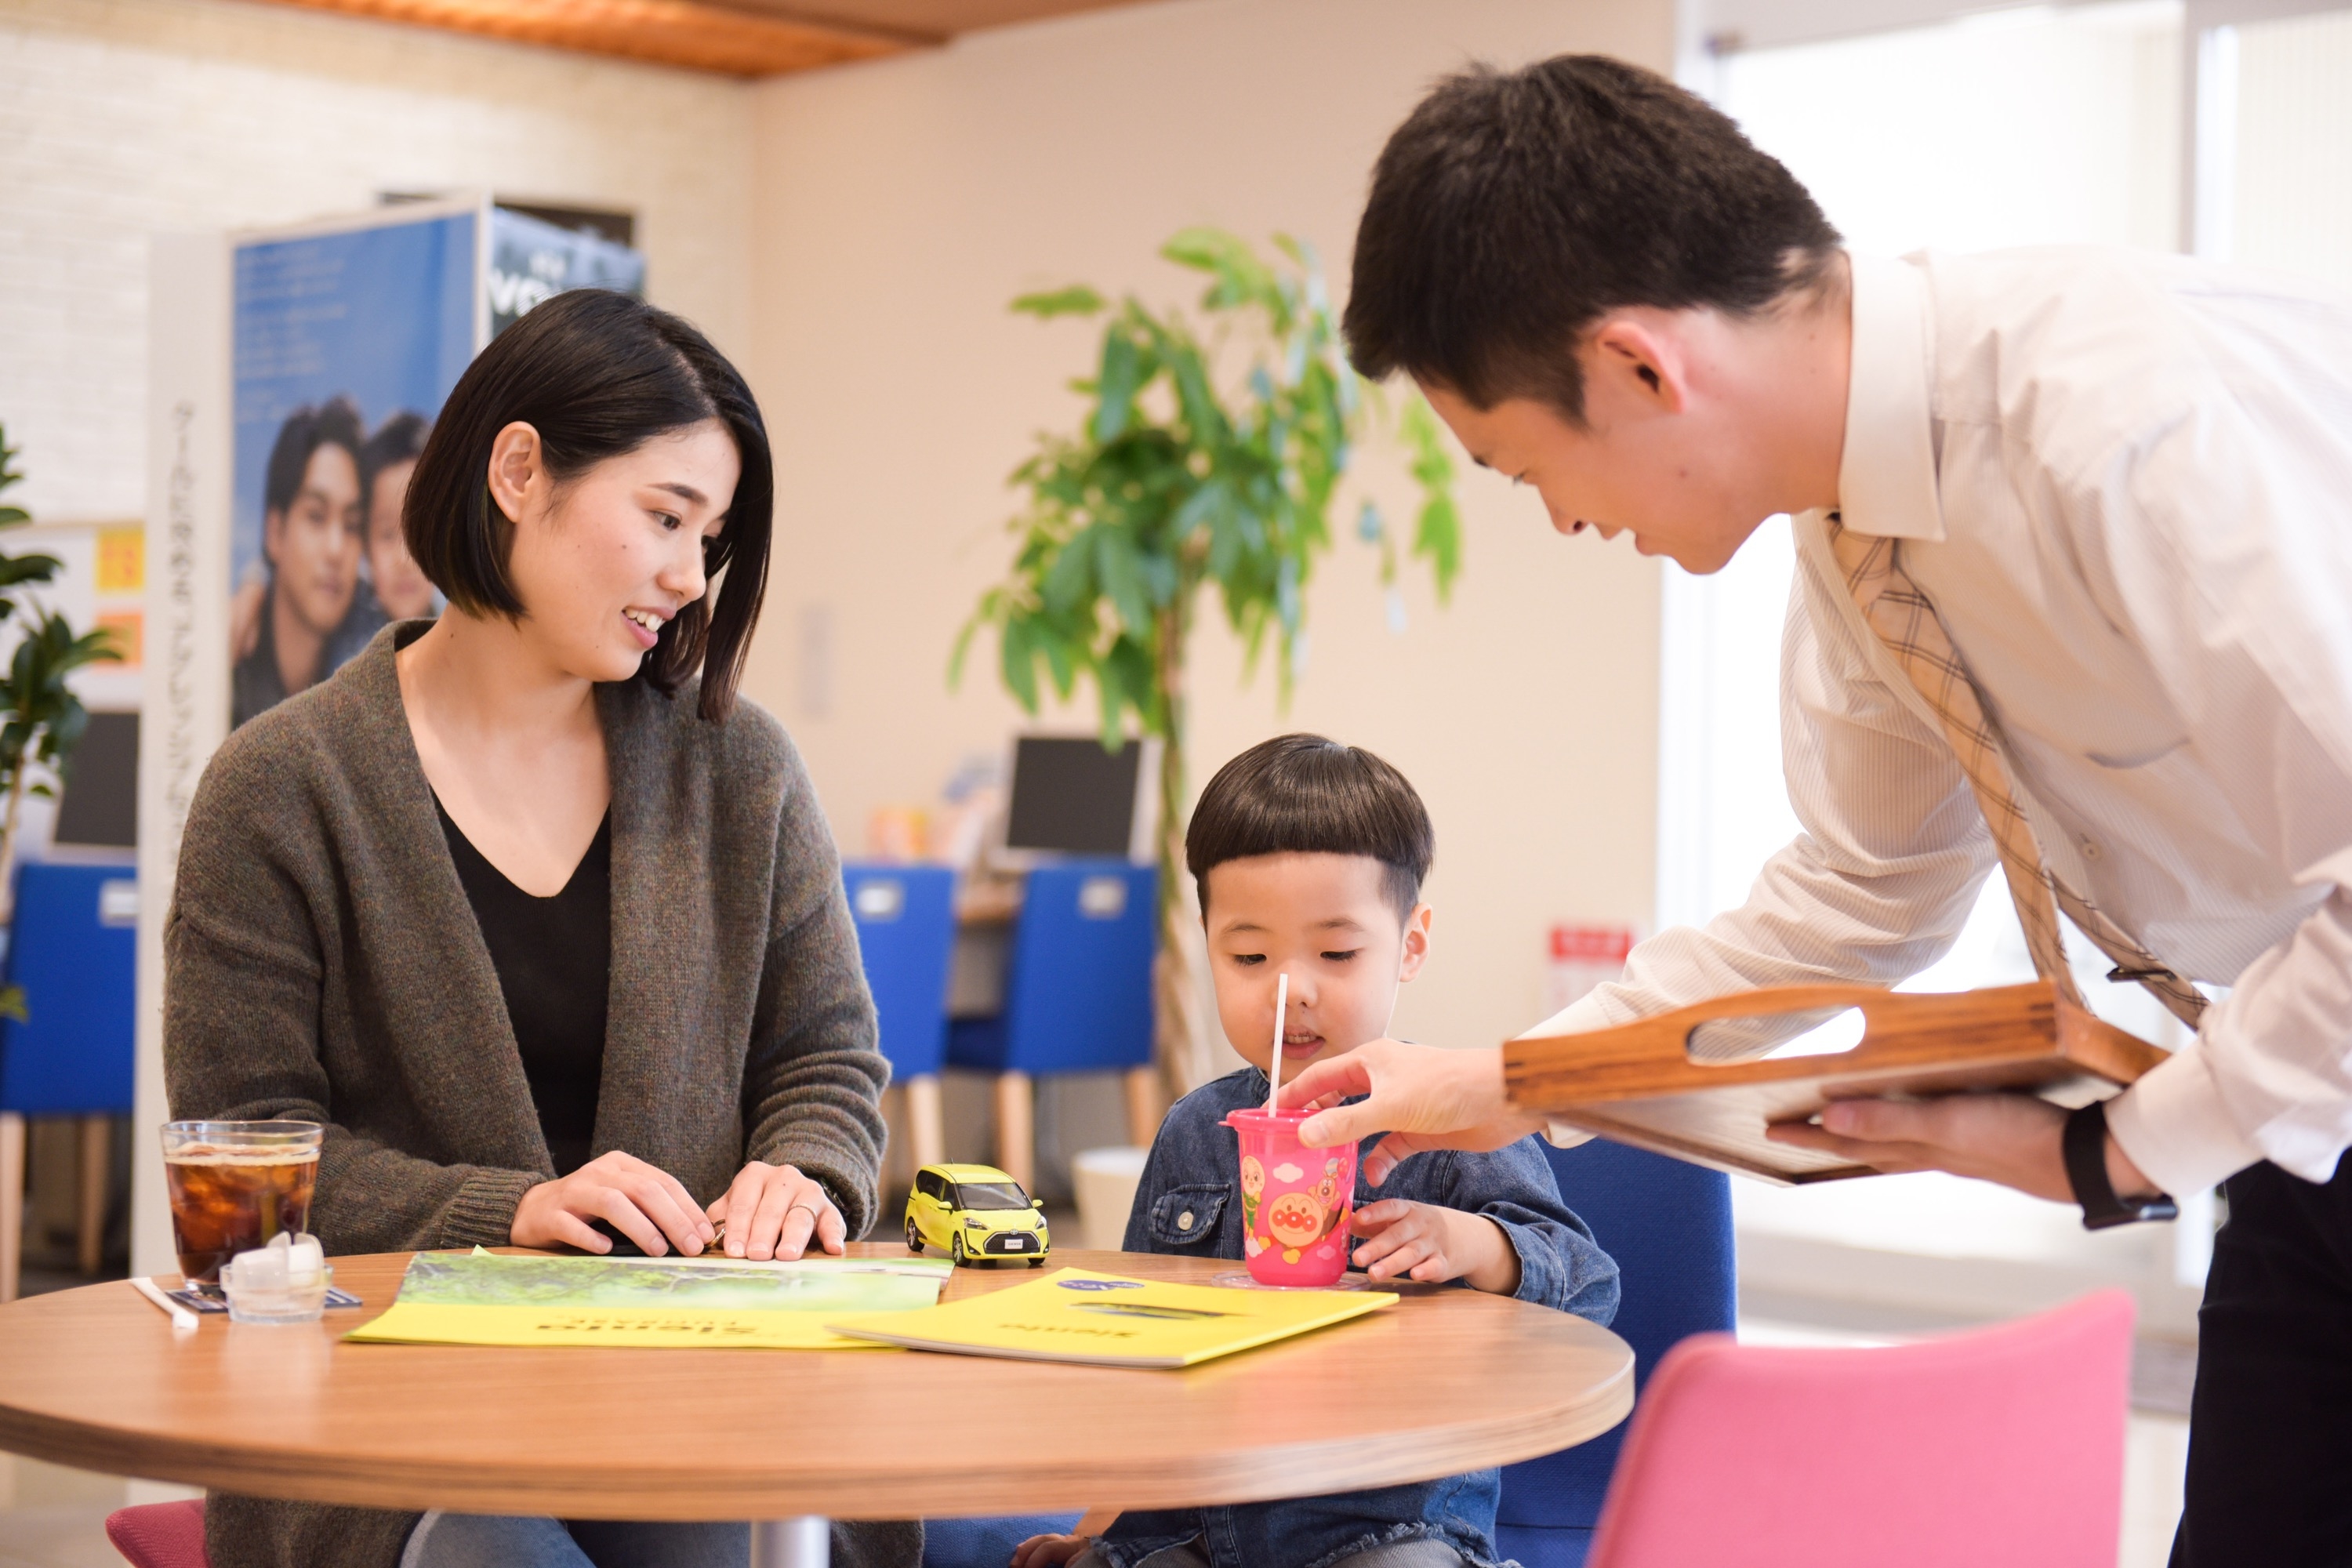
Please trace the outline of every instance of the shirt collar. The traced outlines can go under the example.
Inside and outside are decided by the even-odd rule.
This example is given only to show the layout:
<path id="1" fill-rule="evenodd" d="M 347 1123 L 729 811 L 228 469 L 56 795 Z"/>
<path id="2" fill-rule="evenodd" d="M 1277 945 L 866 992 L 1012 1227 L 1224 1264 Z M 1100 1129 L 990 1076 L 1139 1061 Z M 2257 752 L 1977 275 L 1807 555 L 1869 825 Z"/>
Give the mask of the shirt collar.
<path id="1" fill-rule="evenodd" d="M 1930 423 L 1929 365 L 1930 302 L 1925 279 L 1907 262 L 1852 255 L 1852 337 L 1848 402 L 1839 483 L 1841 517 L 1845 527 L 1873 536 L 1939 541 L 1944 538 Z"/>

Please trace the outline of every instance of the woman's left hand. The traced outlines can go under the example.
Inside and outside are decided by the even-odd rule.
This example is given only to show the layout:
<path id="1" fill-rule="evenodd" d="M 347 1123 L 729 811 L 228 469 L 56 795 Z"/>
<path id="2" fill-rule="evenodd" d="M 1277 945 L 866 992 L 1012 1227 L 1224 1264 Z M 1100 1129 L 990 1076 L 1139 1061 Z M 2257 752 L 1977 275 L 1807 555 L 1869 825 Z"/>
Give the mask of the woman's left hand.
<path id="1" fill-rule="evenodd" d="M 845 1250 L 846 1223 L 818 1183 L 793 1167 L 754 1161 L 746 1164 L 725 1194 L 707 1207 L 709 1219 L 723 1227 L 723 1248 L 727 1256 L 759 1260 L 800 1258 L 814 1238 L 826 1254 L 840 1255 Z"/>

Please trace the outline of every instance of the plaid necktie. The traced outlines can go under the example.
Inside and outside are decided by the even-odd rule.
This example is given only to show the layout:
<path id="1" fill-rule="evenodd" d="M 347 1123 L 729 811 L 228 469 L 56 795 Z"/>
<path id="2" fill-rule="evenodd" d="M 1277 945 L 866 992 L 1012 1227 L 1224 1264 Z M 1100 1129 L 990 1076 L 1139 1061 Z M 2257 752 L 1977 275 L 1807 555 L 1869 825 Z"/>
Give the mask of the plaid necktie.
<path id="1" fill-rule="evenodd" d="M 2193 1031 L 2207 1003 L 2201 993 L 2151 955 L 2102 911 L 2050 875 L 2032 826 L 2019 805 L 1994 724 L 1932 605 L 1898 563 L 1895 540 L 1848 532 L 1835 510 L 1827 516 L 1832 553 L 1865 620 L 1894 656 L 1937 717 L 1990 830 L 2037 973 L 2074 1005 L 2084 1005 L 2065 957 L 2057 906 L 2116 964 L 2109 978 L 2137 981 Z"/>

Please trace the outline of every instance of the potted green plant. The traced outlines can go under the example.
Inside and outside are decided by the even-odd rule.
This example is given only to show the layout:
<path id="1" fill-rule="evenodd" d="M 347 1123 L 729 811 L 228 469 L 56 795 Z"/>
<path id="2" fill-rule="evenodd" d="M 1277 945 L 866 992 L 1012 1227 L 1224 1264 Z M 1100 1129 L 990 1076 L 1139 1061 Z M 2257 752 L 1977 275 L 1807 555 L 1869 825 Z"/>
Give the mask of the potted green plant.
<path id="1" fill-rule="evenodd" d="M 1114 305 L 1085 285 L 1018 298 L 1012 309 L 1041 319 L 1104 318 L 1094 376 L 1075 384 L 1090 404 L 1076 431 L 1045 434 L 1012 478 L 1024 502 L 1009 525 L 1017 543 L 1008 576 L 986 592 L 955 644 L 950 680 L 959 679 L 972 635 L 984 626 L 996 630 L 1003 682 L 1027 712 L 1037 712 L 1046 686 L 1066 700 L 1083 678 L 1096 687 L 1103 743 L 1115 748 L 1131 731 L 1160 740 L 1158 1035 L 1161 1065 L 1180 1093 L 1205 1077 L 1209 1057 L 1181 870 L 1187 789 L 1187 658 L 1202 591 L 1213 588 L 1255 671 L 1271 640 L 1279 697 L 1286 704 L 1306 649 L 1306 592 L 1318 559 L 1332 546 L 1331 509 L 1352 455 L 1385 425 L 1401 439 L 1422 499 L 1405 552 L 1428 562 L 1442 602 L 1461 565 L 1461 541 L 1451 461 L 1434 417 L 1416 395 L 1388 419 L 1382 399 L 1348 366 L 1312 252 L 1286 236 L 1276 239 L 1287 266 L 1269 265 L 1241 237 L 1199 226 L 1174 235 L 1160 254 L 1209 279 L 1199 307 L 1206 334 L 1177 310 L 1154 310 L 1131 296 Z M 1381 552 L 1382 583 L 1394 594 L 1400 543 L 1380 508 L 1367 498 L 1357 510 L 1358 535 Z"/>
<path id="2" fill-rule="evenodd" d="M 26 588 L 52 582 L 63 563 L 48 553 L 9 554 L 0 551 L 0 623 L 29 619 L 0 679 L 0 924 L 13 918 L 14 864 L 25 797 L 52 795 L 52 785 L 36 774 L 59 770 L 87 725 L 87 712 L 67 682 L 73 671 L 93 663 L 120 660 L 110 633 L 103 630 L 77 635 L 62 615 L 37 601 L 24 602 L 25 618 L 16 616 Z M 0 491 L 15 486 L 24 476 L 13 467 L 17 452 L 6 445 L 5 426 L 0 426 Z M 21 526 L 32 521 L 24 508 L 0 503 L 0 529 Z M 23 1017 L 21 991 L 12 986 L 0 991 L 0 1011 Z"/>

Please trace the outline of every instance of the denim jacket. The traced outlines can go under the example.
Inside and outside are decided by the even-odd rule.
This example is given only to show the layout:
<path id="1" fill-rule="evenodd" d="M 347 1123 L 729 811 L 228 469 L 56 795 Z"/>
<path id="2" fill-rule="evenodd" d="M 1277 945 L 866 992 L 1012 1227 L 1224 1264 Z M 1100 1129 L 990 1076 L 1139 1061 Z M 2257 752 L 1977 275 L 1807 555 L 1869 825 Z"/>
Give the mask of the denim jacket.
<path id="1" fill-rule="evenodd" d="M 1318 1497 L 1236 1505 L 1124 1512 L 1097 1544 L 1111 1568 L 1133 1568 L 1152 1552 L 1199 1536 L 1214 1568 L 1322 1568 L 1375 1546 L 1414 1539 L 1443 1539 L 1477 1568 L 1492 1568 L 1500 1471 L 1491 1468 L 1462 1476 Z M 1359 1176 L 1356 1206 L 1392 1197 L 1485 1215 L 1500 1226 L 1520 1258 L 1519 1299 L 1608 1324 L 1619 1304 L 1618 1269 L 1561 1199 L 1548 1162 L 1532 1138 L 1489 1153 L 1436 1152 L 1408 1159 L 1377 1189 Z M 1124 1237 L 1127 1251 L 1242 1259 L 1244 1229 L 1236 1191 L 1239 1158 L 1237 1134 L 1223 1123 L 1232 1110 L 1265 1103 L 1269 1084 L 1263 1071 L 1247 1068 L 1198 1089 L 1172 1108 L 1152 1145 Z"/>

